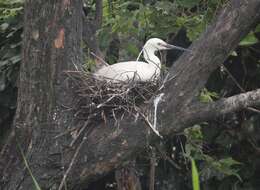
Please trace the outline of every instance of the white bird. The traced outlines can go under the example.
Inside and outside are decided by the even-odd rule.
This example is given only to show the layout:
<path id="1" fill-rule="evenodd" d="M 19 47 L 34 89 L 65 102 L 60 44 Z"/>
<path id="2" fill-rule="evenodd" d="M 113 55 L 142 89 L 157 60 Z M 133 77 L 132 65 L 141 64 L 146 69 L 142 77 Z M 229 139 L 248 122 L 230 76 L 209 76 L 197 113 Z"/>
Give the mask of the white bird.
<path id="1" fill-rule="evenodd" d="M 155 54 L 155 52 L 161 50 L 176 49 L 186 51 L 190 51 L 190 50 L 169 44 L 160 39 L 156 38 L 150 38 L 145 44 L 142 50 L 144 58 L 147 62 L 139 61 L 131 61 L 121 62 L 111 65 L 103 67 L 94 73 L 94 76 L 99 79 L 113 82 L 113 83 L 125 81 L 149 81 L 156 80 L 160 76 L 161 66 L 161 62 L 159 58 Z"/>

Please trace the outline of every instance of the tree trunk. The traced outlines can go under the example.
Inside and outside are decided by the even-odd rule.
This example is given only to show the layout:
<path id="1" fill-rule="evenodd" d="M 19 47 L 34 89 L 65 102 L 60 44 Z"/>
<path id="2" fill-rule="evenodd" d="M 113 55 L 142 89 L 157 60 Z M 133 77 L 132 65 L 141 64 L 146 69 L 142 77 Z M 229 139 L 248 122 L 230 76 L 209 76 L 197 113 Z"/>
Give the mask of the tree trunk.
<path id="1" fill-rule="evenodd" d="M 48 189 L 57 187 L 63 174 L 63 163 L 65 159 L 61 153 L 64 146 L 68 143 L 66 137 L 60 138 L 55 138 L 55 136 L 65 131 L 69 127 L 72 116 L 69 112 L 65 112 L 64 108 L 69 107 L 72 100 L 70 85 L 63 71 L 69 70 L 73 70 L 82 63 L 81 40 L 82 29 L 81 0 L 61 0 L 57 1 L 33 0 L 26 0 L 25 5 L 24 30 L 23 45 L 23 61 L 21 66 L 20 75 L 18 101 L 17 109 L 12 133 L 9 138 L 9 142 L 2 151 L 1 166 L 1 189 L 8 189 L 12 190 L 21 189 L 34 189 L 33 181 L 29 174 L 21 155 L 21 150 L 26 155 L 26 159 L 30 167 L 35 178 L 39 182 L 43 189 Z"/>
<path id="2" fill-rule="evenodd" d="M 82 5 L 80 0 L 45 1 L 41 0 L 27 0 L 25 7 L 25 24 L 23 54 L 19 86 L 18 106 L 12 132 L 6 145 L 2 150 L 0 156 L 0 175 L 1 189 L 33 189 L 34 185 L 23 160 L 22 161 L 20 146 L 25 155 L 34 176 L 43 189 L 62 189 L 63 186 L 72 187 L 79 189 L 83 188 L 82 184 L 87 184 L 135 157 L 137 153 L 145 149 L 147 144 L 147 126 L 141 117 L 137 122 L 133 122 L 133 118 L 126 119 L 120 122 L 120 127 L 113 127 L 112 122 L 106 122 L 111 127 L 106 127 L 102 124 L 95 127 L 88 138 L 79 138 L 74 149 L 67 146 L 74 140 L 71 130 L 73 123 L 73 115 L 64 108 L 71 108 L 73 102 L 72 89 L 64 73 L 67 70 L 74 70 L 81 61 L 81 44 L 82 24 L 81 15 Z M 215 70 L 226 58 L 239 42 L 259 19 L 260 0 L 232 0 L 221 12 L 213 23 L 201 37 L 192 47 L 192 54 L 185 54 L 171 67 L 170 76 L 177 76 L 166 84 L 162 103 L 160 107 L 159 122 L 159 130 L 162 135 L 171 135 L 197 122 L 204 121 L 218 115 L 260 103 L 260 90 L 253 91 L 246 94 L 236 96 L 208 105 L 196 103 L 196 96 L 207 80 L 211 72 Z M 211 111 L 209 116 L 206 111 L 213 107 L 219 110 Z M 219 106 L 229 102 L 227 107 Z M 147 111 L 151 112 L 151 107 L 147 106 Z M 195 114 L 191 108 L 198 110 Z M 199 113 L 204 113 L 203 118 Z M 151 140 L 156 139 L 152 135 Z"/>

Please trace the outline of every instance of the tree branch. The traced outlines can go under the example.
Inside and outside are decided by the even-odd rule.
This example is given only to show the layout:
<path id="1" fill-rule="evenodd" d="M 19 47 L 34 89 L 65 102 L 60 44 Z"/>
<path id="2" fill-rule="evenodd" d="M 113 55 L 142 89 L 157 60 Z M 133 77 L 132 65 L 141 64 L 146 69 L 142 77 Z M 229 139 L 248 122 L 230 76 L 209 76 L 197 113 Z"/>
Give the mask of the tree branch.
<path id="1" fill-rule="evenodd" d="M 237 0 L 232 0 L 220 13 L 215 20 L 192 46 L 192 54 L 183 54 L 170 69 L 170 75 L 176 76 L 172 82 L 170 82 L 166 89 L 165 103 L 161 104 L 161 112 L 163 113 L 160 118 L 163 126 L 167 126 L 165 134 L 169 134 L 173 132 L 172 129 L 176 129 L 180 124 L 184 124 L 183 117 L 186 113 L 186 107 L 190 107 L 195 102 L 201 90 L 204 86 L 211 73 L 221 65 L 240 41 L 260 20 L 260 11 L 256 11 L 260 9 L 260 2 L 256 0 L 251 1 L 243 0 L 235 1 Z"/>
<path id="2" fill-rule="evenodd" d="M 236 95 L 226 98 L 221 99 L 215 102 L 205 104 L 201 103 L 195 104 L 187 108 L 184 112 L 186 113 L 184 118 L 183 119 L 184 122 L 188 125 L 185 121 L 189 121 L 190 123 L 191 124 L 203 121 L 207 121 L 232 112 L 241 110 L 247 108 L 251 106 L 256 106 L 260 104 L 260 89 Z M 178 129 L 178 128 L 175 130 L 182 130 L 182 128 Z"/>
<path id="3" fill-rule="evenodd" d="M 74 115 L 62 110 L 63 105 L 69 107 L 72 100 L 72 91 L 64 75 L 60 74 L 65 70 L 72 69 L 72 64 L 81 62 L 80 58 L 81 26 L 82 22 L 78 10 L 82 9 L 80 1 L 57 2 L 50 7 L 46 1 L 40 1 L 45 6 L 39 7 L 39 1 L 30 1 L 26 10 L 26 21 L 24 36 L 24 59 L 21 69 L 18 104 L 14 129 L 11 137 L 13 149 L 8 146 L 1 152 L 0 165 L 1 169 L 10 175 L 0 174 L 1 189 L 16 189 L 20 185 L 19 189 L 32 189 L 32 179 L 24 173 L 24 164 L 19 159 L 19 152 L 15 148 L 16 139 L 22 144 L 34 175 L 40 183 L 46 185 L 42 188 L 49 189 L 60 183 L 61 173 L 63 167 L 68 169 L 76 149 L 66 148 L 74 138 L 69 134 L 58 138 L 54 138 L 69 128 Z M 199 108 L 196 98 L 200 90 L 204 85 L 211 73 L 227 58 L 229 54 L 260 18 L 260 0 L 232 0 L 221 12 L 217 18 L 207 30 L 192 46 L 192 54 L 184 54 L 174 65 L 170 71 L 170 75 L 177 76 L 166 84 L 164 95 L 159 107 L 158 122 L 159 130 L 162 135 L 170 135 L 182 130 L 197 122 L 201 122 L 219 115 L 259 103 L 259 90 L 228 98 Z M 66 184 L 80 190 L 83 182 L 87 184 L 135 157 L 137 153 L 142 151 L 146 148 L 148 138 L 154 140 L 156 136 L 148 135 L 145 123 L 141 118 L 134 123 L 132 117 L 120 122 L 120 127 L 113 127 L 113 121 L 107 121 L 108 128 L 104 123 L 94 127 L 93 131 L 89 134 L 77 156 L 77 160 L 73 162 L 73 166 L 66 178 Z M 86 35 L 94 35 L 93 28 L 88 28 Z M 54 27 L 49 30 L 40 30 L 47 26 Z M 220 113 L 213 113 L 215 108 L 219 108 Z M 145 110 L 152 111 L 151 106 Z M 205 113 L 209 116 L 198 116 Z M 13 165 L 11 170 L 7 164 Z M 227 108 L 225 103 L 231 104 Z"/>
<path id="4" fill-rule="evenodd" d="M 159 108 L 162 114 L 159 114 L 159 120 L 158 124 L 161 135 L 169 135 L 173 134 L 177 131 L 183 130 L 196 122 L 200 122 L 218 115 L 220 113 L 214 113 L 209 117 L 197 118 L 185 117 L 187 111 L 191 108 L 197 97 L 210 75 L 219 65 L 225 61 L 231 51 L 236 47 L 239 42 L 251 29 L 259 20 L 260 14 L 260 1 L 256 0 L 232 0 L 220 13 L 212 25 L 207 28 L 206 32 L 202 34 L 200 38 L 192 45 L 192 54 L 187 53 L 183 54 L 170 70 L 170 76 L 178 75 L 165 86 L 165 94 Z M 80 173 L 81 179 L 88 183 L 93 179 L 110 171 L 135 155 L 136 152 L 144 149 L 148 141 L 143 137 L 147 135 L 145 124 L 141 119 L 134 123 L 131 118 L 120 122 L 120 128 L 107 127 L 101 126 L 95 128 L 91 134 L 87 143 L 89 148 L 82 152 L 83 155 L 91 155 L 86 164 L 86 169 L 83 171 L 74 171 Z M 248 103 L 242 106 L 245 101 L 238 101 L 239 105 L 234 106 L 232 109 L 226 109 L 224 113 L 245 107 Z M 249 105 L 254 105 L 259 102 L 252 99 Z M 222 105 L 228 101 L 233 99 L 222 100 Z M 91 150 L 91 147 L 95 148 L 95 150 Z M 214 103 L 215 107 L 219 104 Z M 79 161 L 82 165 L 83 160 Z M 248 98 L 252 97 L 250 93 Z M 191 117 L 195 117 L 195 113 Z"/>

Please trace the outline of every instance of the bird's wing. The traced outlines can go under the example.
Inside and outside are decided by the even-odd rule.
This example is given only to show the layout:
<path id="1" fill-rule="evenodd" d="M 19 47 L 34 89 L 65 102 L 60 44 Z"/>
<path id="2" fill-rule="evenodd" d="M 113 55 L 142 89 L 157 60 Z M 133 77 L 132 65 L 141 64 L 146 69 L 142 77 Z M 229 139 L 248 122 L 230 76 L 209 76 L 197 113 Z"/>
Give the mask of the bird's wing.
<path id="1" fill-rule="evenodd" d="M 136 77 L 137 80 L 142 80 L 143 76 L 147 70 L 148 63 L 137 61 L 129 61 L 127 62 L 122 62 L 111 65 L 100 69 L 96 72 L 94 74 L 98 77 L 100 77 L 115 80 L 119 80 L 124 81 L 133 79 Z"/>

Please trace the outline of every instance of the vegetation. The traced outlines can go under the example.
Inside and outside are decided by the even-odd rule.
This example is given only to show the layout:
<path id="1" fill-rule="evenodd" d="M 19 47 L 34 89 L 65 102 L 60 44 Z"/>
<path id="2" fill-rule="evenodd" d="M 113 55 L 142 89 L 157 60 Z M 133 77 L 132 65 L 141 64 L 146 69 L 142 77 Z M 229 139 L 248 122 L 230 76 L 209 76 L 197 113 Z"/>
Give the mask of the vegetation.
<path id="1" fill-rule="evenodd" d="M 260 110 L 256 107 L 233 113 L 221 118 L 217 118 L 213 121 L 198 124 L 173 137 L 168 138 L 164 143 L 166 157 L 181 167 L 183 179 L 182 184 L 188 184 L 182 189 L 192 189 L 192 183 L 194 189 L 199 189 L 199 182 L 201 189 L 220 190 L 231 189 L 259 189 L 259 178 L 260 114 Z M 138 55 L 141 47 L 148 38 L 159 37 L 172 41 L 177 40 L 182 45 L 186 46 L 196 40 L 205 29 L 222 6 L 226 4 L 229 0 L 135 0 L 131 1 L 121 0 L 103 0 L 103 18 L 102 25 L 97 31 L 100 49 L 106 55 L 106 59 L 110 64 L 120 60 L 135 59 Z M 23 22 L 23 0 L 0 0 L 0 114 L 0 137 L 8 130 L 16 107 L 17 80 L 21 58 L 21 53 Z M 205 88 L 201 92 L 198 98 L 201 102 L 207 103 L 242 92 L 260 88 L 260 23 L 240 42 L 236 50 L 231 54 L 226 62 L 212 74 Z M 174 181 L 171 177 L 175 171 L 171 163 L 158 151 L 158 166 L 156 170 L 156 177 L 158 189 L 169 189 Z M 90 20 L 94 18 L 95 12 L 95 1 L 86 1 L 84 7 L 88 12 L 87 16 Z M 140 171 L 145 172 L 141 179 L 146 182 L 148 168 L 140 166 Z M 147 163 L 148 159 L 141 156 L 137 164 Z M 173 56 L 172 60 L 178 57 L 170 52 L 167 57 Z M 29 169 L 25 156 L 23 155 L 25 166 Z M 86 50 L 87 62 L 91 59 Z M 35 178 L 33 182 L 38 186 Z M 199 174 L 201 180 L 197 179 Z M 87 49 L 89 44 L 85 44 Z"/>

